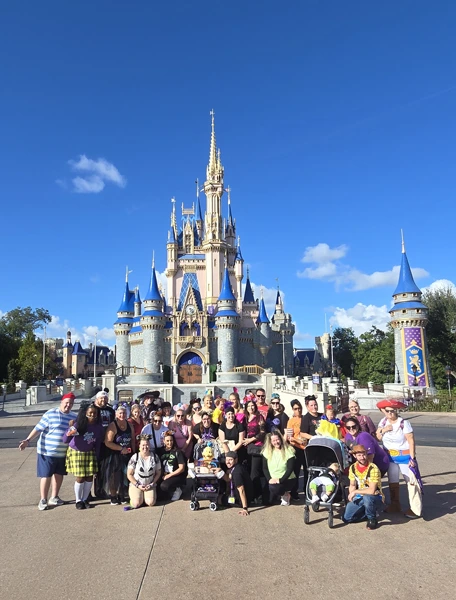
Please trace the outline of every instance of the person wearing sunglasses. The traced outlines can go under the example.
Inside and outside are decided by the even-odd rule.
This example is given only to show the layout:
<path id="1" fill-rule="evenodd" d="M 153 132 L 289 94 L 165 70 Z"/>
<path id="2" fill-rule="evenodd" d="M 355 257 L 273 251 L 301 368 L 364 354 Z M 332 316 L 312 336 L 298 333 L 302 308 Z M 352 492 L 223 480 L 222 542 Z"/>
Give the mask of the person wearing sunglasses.
<path id="1" fill-rule="evenodd" d="M 273 393 L 271 397 L 270 407 L 267 414 L 266 423 L 266 430 L 268 433 L 272 431 L 272 429 L 279 429 L 279 430 L 283 436 L 288 424 L 289 419 L 288 415 L 284 411 L 284 407 L 281 403 L 279 394 Z"/>
<path id="2" fill-rule="evenodd" d="M 295 500 L 299 499 L 298 491 L 301 468 L 304 467 L 304 491 L 306 488 L 306 473 L 304 453 L 304 449 L 308 442 L 307 438 L 304 435 L 305 430 L 303 426 L 303 418 L 302 414 L 303 408 L 301 403 L 298 399 L 291 400 L 292 416 L 288 421 L 285 432 L 288 443 L 295 449 L 294 474 L 296 478 L 297 485 L 295 489 L 291 490 L 291 498 Z"/>
<path id="3" fill-rule="evenodd" d="M 345 438 L 345 444 L 350 450 L 356 445 L 363 445 L 366 449 L 368 458 L 370 463 L 374 463 L 379 469 L 382 477 L 385 475 L 389 467 L 389 456 L 374 437 L 361 429 L 360 423 L 356 417 L 349 417 L 345 424 L 346 433 Z"/>
<path id="4" fill-rule="evenodd" d="M 378 425 L 377 437 L 382 443 L 389 456 L 388 478 L 390 494 L 390 504 L 385 511 L 391 513 L 401 512 L 399 483 L 400 473 L 407 484 L 407 488 L 409 496 L 410 508 L 403 514 L 410 519 L 420 518 L 422 511 L 422 498 L 421 479 L 416 458 L 416 447 L 413 430 L 411 424 L 398 415 L 398 410 L 407 406 L 403 403 L 394 399 L 389 399 L 378 402 L 377 406 L 385 415 Z"/>
<path id="5" fill-rule="evenodd" d="M 191 421 L 191 425 L 194 426 L 201 422 L 201 402 L 199 398 L 196 398 L 192 400 L 191 399 L 187 413 L 187 418 Z"/>
<path id="6" fill-rule="evenodd" d="M 192 437 L 193 439 L 191 424 L 187 419 L 183 408 L 177 408 L 173 420 L 170 421 L 168 427 L 174 434 L 174 439 L 176 447 L 182 452 L 187 460 L 191 457 L 193 448 Z"/>
<path id="7" fill-rule="evenodd" d="M 262 388 L 258 388 L 255 394 L 258 410 L 262 417 L 266 420 L 269 408 L 266 402 L 266 393 L 264 389 Z"/>
<path id="8" fill-rule="evenodd" d="M 365 415 L 361 415 L 360 408 L 358 401 L 355 399 L 350 399 L 348 409 L 349 407 L 349 413 L 346 413 L 342 418 L 343 424 L 351 417 L 355 417 L 358 421 L 360 426 L 360 430 L 368 433 L 375 437 L 376 433 L 376 427 L 370 417 Z"/>
<path id="9" fill-rule="evenodd" d="M 169 430 L 163 423 L 163 418 L 161 410 L 157 410 L 154 414 L 152 418 L 152 422 L 144 427 L 141 434 L 150 436 L 149 442 L 151 451 L 156 453 L 160 457 L 163 452 L 164 443 L 163 440 L 164 433 Z"/>

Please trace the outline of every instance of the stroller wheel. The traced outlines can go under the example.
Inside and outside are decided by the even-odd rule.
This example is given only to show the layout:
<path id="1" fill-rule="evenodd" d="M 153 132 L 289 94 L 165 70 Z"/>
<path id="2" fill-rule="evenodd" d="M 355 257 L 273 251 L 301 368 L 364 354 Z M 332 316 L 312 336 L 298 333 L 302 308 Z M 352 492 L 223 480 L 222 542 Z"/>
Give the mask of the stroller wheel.
<path id="1" fill-rule="evenodd" d="M 195 511 L 199 510 L 200 506 L 198 501 L 191 501 L 190 504 L 190 510 Z"/>
<path id="2" fill-rule="evenodd" d="M 304 509 L 304 522 L 305 524 L 309 524 L 310 522 L 310 511 L 308 506 L 305 506 Z"/>
<path id="3" fill-rule="evenodd" d="M 215 502 L 211 502 L 209 507 L 211 511 L 216 511 L 217 509 L 217 504 Z"/>
<path id="4" fill-rule="evenodd" d="M 319 512 L 320 508 L 320 504 L 319 502 L 316 502 L 312 503 L 312 510 L 315 512 Z"/>
<path id="5" fill-rule="evenodd" d="M 329 528 L 333 528 L 333 513 L 330 511 L 328 514 L 328 524 Z"/>

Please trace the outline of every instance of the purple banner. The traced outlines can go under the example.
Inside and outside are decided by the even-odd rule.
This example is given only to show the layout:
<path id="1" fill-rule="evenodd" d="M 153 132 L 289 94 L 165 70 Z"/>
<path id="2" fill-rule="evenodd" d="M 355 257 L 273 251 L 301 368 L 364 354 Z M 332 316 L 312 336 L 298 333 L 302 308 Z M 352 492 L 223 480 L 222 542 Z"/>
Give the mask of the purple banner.
<path id="1" fill-rule="evenodd" d="M 424 338 L 424 330 L 420 327 L 407 327 L 402 329 L 402 344 L 404 367 L 407 379 L 406 384 L 412 387 L 418 386 L 421 387 L 428 387 L 428 378 L 426 368 L 426 362 Z"/>

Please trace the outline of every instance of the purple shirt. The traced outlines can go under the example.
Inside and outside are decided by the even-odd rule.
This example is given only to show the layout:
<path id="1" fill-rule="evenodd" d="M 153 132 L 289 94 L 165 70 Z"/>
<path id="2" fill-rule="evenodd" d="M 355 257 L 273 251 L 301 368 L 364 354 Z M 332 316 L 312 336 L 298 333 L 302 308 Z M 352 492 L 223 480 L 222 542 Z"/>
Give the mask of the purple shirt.
<path id="1" fill-rule="evenodd" d="M 99 458 L 101 444 L 104 440 L 105 434 L 104 426 L 97 424 L 87 424 L 87 431 L 82 435 L 67 436 L 66 433 L 63 437 L 63 442 L 68 443 L 69 441 L 69 447 L 80 452 L 87 452 L 91 450 L 95 451 L 97 458 Z"/>
<path id="2" fill-rule="evenodd" d="M 368 454 L 373 454 L 374 456 L 373 461 L 380 470 L 382 475 L 384 475 L 388 469 L 390 461 L 388 456 L 384 449 L 379 444 L 377 440 L 367 432 L 360 432 L 355 439 L 350 433 L 347 433 L 345 438 L 347 442 L 353 441 L 357 444 L 363 445 L 366 449 Z"/>

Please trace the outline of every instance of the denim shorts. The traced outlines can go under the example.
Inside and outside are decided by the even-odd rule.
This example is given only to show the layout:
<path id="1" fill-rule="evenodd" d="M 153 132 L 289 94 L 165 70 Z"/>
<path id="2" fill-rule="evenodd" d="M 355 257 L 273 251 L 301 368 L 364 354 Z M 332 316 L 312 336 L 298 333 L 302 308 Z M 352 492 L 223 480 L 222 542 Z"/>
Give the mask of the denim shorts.
<path id="1" fill-rule="evenodd" d="M 55 457 L 44 455 L 37 453 L 37 477 L 42 478 L 47 478 L 52 476 L 55 474 L 63 476 L 67 474 L 66 467 L 65 468 L 66 457 Z"/>

